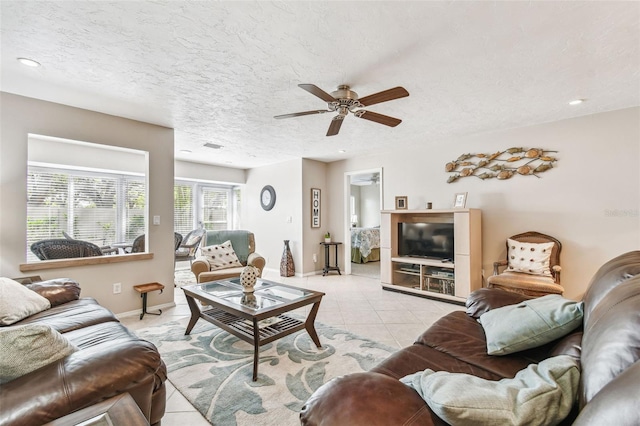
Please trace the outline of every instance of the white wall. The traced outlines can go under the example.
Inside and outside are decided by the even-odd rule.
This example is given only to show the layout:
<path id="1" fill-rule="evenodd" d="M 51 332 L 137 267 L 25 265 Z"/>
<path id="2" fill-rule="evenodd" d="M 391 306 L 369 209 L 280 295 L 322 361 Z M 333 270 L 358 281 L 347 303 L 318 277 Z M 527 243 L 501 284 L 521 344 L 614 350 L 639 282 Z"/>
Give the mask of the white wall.
<path id="1" fill-rule="evenodd" d="M 301 255 L 303 256 L 303 274 L 312 274 L 323 269 L 324 263 L 324 251 L 320 244 L 324 239 L 324 234 L 330 231 L 333 235 L 334 230 L 329 228 L 330 220 L 326 206 L 329 200 L 328 192 L 326 182 L 327 164 L 312 160 L 304 159 L 302 162 L 302 199 L 303 215 L 302 219 L 303 241 L 303 250 Z M 311 188 L 317 188 L 321 190 L 321 224 L 320 228 L 311 228 Z M 335 228 L 336 233 L 341 228 Z M 315 254 L 316 262 L 313 261 Z"/>
<path id="2" fill-rule="evenodd" d="M 297 274 L 301 273 L 303 244 L 302 233 L 302 160 L 293 160 L 286 162 L 248 170 L 246 183 L 242 193 L 243 198 L 241 204 L 243 228 L 254 233 L 256 242 L 256 252 L 262 255 L 267 261 L 266 268 L 278 271 L 284 247 L 284 240 L 290 240 L 290 246 Z M 276 193 L 276 201 L 274 207 L 269 211 L 262 210 L 259 199 L 261 190 L 266 185 L 272 185 Z"/>
<path id="3" fill-rule="evenodd" d="M 17 277 L 26 275 L 19 270 L 19 265 L 25 262 L 26 250 L 26 189 L 28 134 L 30 133 L 149 152 L 148 177 L 148 211 L 150 216 L 157 215 L 161 216 L 161 225 L 149 226 L 149 251 L 154 253 L 154 258 L 149 260 L 36 271 L 43 278 L 70 277 L 80 282 L 83 296 L 94 297 L 102 304 L 116 313 L 138 310 L 141 306 L 140 296 L 132 289 L 133 285 L 150 282 L 159 282 L 165 284 L 164 294 L 153 293 L 149 297 L 150 306 L 173 303 L 173 194 L 174 146 L 172 129 L 71 107 L 0 92 L 1 111 L 0 154 L 0 276 Z M 112 283 L 122 283 L 122 294 L 112 295 Z"/>
<path id="4" fill-rule="evenodd" d="M 360 226 L 366 228 L 376 227 L 380 226 L 380 196 L 380 183 L 375 184 L 360 186 L 360 216 L 359 218 Z"/>
<path id="5" fill-rule="evenodd" d="M 199 163 L 175 160 L 175 178 L 180 179 L 202 181 L 227 184 L 244 184 L 246 181 L 246 169 L 230 168 Z"/>
<path id="6" fill-rule="evenodd" d="M 384 167 L 383 209 L 393 209 L 395 196 L 407 195 L 409 209 L 423 209 L 427 201 L 433 202 L 433 209 L 452 207 L 454 194 L 458 192 L 468 192 L 467 207 L 482 209 L 483 265 L 486 275 L 491 274 L 493 262 L 505 256 L 505 239 L 511 235 L 527 231 L 537 231 L 553 235 L 562 242 L 562 282 L 567 297 L 580 298 L 590 279 L 599 266 L 617 254 L 640 248 L 640 172 L 640 107 L 622 110 L 529 127 L 455 138 L 429 143 L 401 153 L 391 151 L 328 164 L 329 212 L 332 228 L 338 229 L 345 222 L 344 211 L 343 177 L 345 172 Z M 535 147 L 558 151 L 559 160 L 554 168 L 537 177 L 531 176 L 516 176 L 508 180 L 465 178 L 451 184 L 446 183 L 448 176 L 444 169 L 446 163 L 465 153 L 491 153 L 511 147 Z"/>

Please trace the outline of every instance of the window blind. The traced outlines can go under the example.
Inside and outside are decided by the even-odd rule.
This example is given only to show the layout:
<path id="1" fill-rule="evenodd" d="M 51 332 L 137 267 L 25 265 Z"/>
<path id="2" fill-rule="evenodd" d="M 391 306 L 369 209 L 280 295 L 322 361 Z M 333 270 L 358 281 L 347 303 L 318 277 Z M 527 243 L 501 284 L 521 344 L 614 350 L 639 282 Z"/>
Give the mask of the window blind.
<path id="1" fill-rule="evenodd" d="M 130 241 L 145 232 L 145 198 L 146 188 L 143 178 L 136 176 L 102 173 L 84 172 L 62 169 L 50 169 L 29 165 L 27 184 L 27 260 L 38 260 L 30 251 L 30 245 L 38 240 L 64 238 L 63 230 L 73 238 L 91 242 L 99 246 L 106 246 L 115 242 Z"/>

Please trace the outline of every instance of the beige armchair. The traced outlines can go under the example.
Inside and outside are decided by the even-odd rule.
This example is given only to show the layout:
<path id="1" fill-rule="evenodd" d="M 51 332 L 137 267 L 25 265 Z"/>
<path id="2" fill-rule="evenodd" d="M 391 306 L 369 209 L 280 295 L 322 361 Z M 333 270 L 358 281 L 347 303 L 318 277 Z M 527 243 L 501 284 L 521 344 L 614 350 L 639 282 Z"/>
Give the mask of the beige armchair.
<path id="1" fill-rule="evenodd" d="M 248 265 L 252 265 L 259 269 L 261 275 L 266 263 L 266 259 L 255 252 L 255 241 L 254 234 L 248 231 L 242 230 L 222 230 L 218 231 L 207 231 L 203 238 L 200 246 L 202 250 L 209 246 L 220 245 L 230 240 L 241 266 L 212 269 L 212 265 L 207 257 L 202 255 L 198 256 L 191 265 L 191 269 L 196 278 L 198 283 L 239 277 L 244 267 Z"/>
<path id="2" fill-rule="evenodd" d="M 529 296 L 538 297 L 550 294 L 563 294 L 563 288 L 560 284 L 560 261 L 561 243 L 554 237 L 536 232 L 527 232 L 510 237 L 507 241 L 507 259 L 494 263 L 493 275 L 487 278 L 488 288 L 499 288 L 509 291 Z M 501 267 L 506 267 L 505 271 L 499 272 Z"/>

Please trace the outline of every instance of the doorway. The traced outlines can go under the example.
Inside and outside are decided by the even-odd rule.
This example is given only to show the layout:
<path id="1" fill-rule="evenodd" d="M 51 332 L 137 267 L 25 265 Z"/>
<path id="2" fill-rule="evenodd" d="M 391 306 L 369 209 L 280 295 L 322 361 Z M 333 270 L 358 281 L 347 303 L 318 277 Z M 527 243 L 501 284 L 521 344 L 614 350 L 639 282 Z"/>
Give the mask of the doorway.
<path id="1" fill-rule="evenodd" d="M 345 173 L 345 232 L 344 236 L 345 246 L 345 273 L 379 279 L 380 275 L 380 213 L 383 199 L 382 184 L 383 172 L 382 168 L 371 169 Z"/>

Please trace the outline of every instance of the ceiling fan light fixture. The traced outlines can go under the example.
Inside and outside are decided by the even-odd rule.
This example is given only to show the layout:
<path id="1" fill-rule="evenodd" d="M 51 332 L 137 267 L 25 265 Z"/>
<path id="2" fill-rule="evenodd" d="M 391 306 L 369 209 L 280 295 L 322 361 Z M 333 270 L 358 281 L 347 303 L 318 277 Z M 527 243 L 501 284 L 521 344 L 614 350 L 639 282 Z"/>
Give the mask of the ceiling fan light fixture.
<path id="1" fill-rule="evenodd" d="M 273 118 L 280 119 L 335 111 L 339 114 L 333 117 L 328 130 L 326 136 L 336 136 L 339 132 L 344 118 L 351 112 L 355 117 L 385 125 L 390 127 L 394 127 L 401 123 L 403 120 L 370 111 L 360 110 L 360 108 L 409 96 L 408 91 L 400 86 L 360 98 L 356 92 L 352 91 L 348 85 L 340 85 L 337 90 L 330 94 L 313 84 L 298 84 L 299 87 L 313 95 L 327 102 L 327 110 L 308 111 L 279 115 Z"/>

